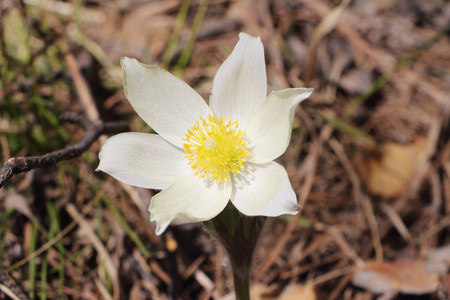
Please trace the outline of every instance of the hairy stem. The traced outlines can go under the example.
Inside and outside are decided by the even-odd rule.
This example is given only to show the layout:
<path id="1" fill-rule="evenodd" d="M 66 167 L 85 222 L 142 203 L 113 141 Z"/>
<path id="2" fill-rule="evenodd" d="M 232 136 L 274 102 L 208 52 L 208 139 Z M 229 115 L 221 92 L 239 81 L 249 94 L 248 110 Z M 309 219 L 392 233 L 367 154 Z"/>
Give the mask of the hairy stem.
<path id="1" fill-rule="evenodd" d="M 221 214 L 209 222 L 209 226 L 205 226 L 221 243 L 228 253 L 232 267 L 236 298 L 238 300 L 250 300 L 250 295 L 249 290 L 250 272 L 253 254 L 266 217 L 250 217 L 240 214 L 235 207 L 229 204 Z"/>

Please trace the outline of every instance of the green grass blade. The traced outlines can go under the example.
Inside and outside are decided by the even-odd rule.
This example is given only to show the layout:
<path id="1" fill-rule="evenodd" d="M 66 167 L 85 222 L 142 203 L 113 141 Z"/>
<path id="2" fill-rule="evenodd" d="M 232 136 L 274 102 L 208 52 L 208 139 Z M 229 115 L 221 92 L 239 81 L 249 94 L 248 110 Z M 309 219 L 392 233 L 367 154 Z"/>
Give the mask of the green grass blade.
<path id="1" fill-rule="evenodd" d="M 50 224 L 48 240 L 49 241 L 56 235 L 62 231 L 59 224 L 59 219 L 58 208 L 55 202 L 50 201 L 46 201 L 46 205 L 47 209 L 50 219 Z M 61 241 L 62 240 L 58 240 L 55 244 L 57 248 L 59 253 L 58 272 L 58 289 L 57 294 L 58 299 L 63 299 L 64 276 L 65 270 L 65 250 Z"/>
<path id="2" fill-rule="evenodd" d="M 419 57 L 423 52 L 427 50 L 435 44 L 442 38 L 446 36 L 450 33 L 450 26 L 447 26 L 432 37 L 419 46 L 411 53 L 405 57 L 400 60 L 395 67 L 391 70 L 386 72 L 378 77 L 372 84 L 369 89 L 361 94 L 355 99 L 347 105 L 343 114 L 348 117 L 350 116 L 376 92 L 382 87 L 404 66 L 408 65 Z"/>
<path id="3" fill-rule="evenodd" d="M 28 276 L 29 280 L 29 294 L 28 294 L 30 299 L 35 299 L 36 281 L 36 274 L 37 268 L 36 264 L 36 260 L 34 257 L 28 262 L 29 268 L 29 272 Z M 29 253 L 31 254 L 35 252 L 37 248 L 37 239 L 38 225 L 36 222 L 32 222 L 32 228 Z"/>
<path id="4" fill-rule="evenodd" d="M 138 236 L 131 227 L 118 209 L 104 193 L 99 186 L 90 180 L 82 176 L 77 169 L 70 165 L 66 163 L 60 163 L 61 166 L 65 168 L 67 172 L 73 175 L 87 183 L 93 191 L 94 191 L 117 218 L 123 227 L 123 228 L 127 234 L 140 250 L 145 258 L 150 258 L 151 254 L 143 243 Z"/>
<path id="5" fill-rule="evenodd" d="M 9 232 L 10 232 L 12 227 L 14 226 L 16 219 L 16 218 L 10 216 L 15 212 L 15 209 L 10 209 L 6 211 L 0 216 L 0 229 L 1 227 L 0 233 L 0 237 L 1 241 L 0 246 L 0 257 L 2 257 L 6 244 L 6 240 Z"/>
<path id="6" fill-rule="evenodd" d="M 139 248 L 145 258 L 149 258 L 151 255 L 143 243 L 127 222 L 121 213 L 108 197 L 104 196 L 103 195 L 102 200 L 105 204 L 113 213 L 119 221 L 123 227 L 123 228 L 127 234 Z"/>
<path id="7" fill-rule="evenodd" d="M 173 31 L 170 37 L 165 53 L 164 53 L 161 65 L 162 68 L 167 69 L 173 57 L 181 32 L 183 26 L 190 6 L 191 0 L 183 0 L 180 7 L 174 27 Z"/>
<path id="8" fill-rule="evenodd" d="M 188 41 L 186 45 L 183 49 L 179 58 L 176 69 L 174 71 L 174 75 L 180 77 L 184 71 L 187 65 L 192 53 L 193 46 L 198 34 L 198 32 L 203 22 L 209 2 L 209 0 L 203 0 L 200 4 L 198 10 L 194 19 L 190 34 Z"/>
<path id="9" fill-rule="evenodd" d="M 47 299 L 46 286 L 47 281 L 48 265 L 48 260 L 47 256 L 48 255 L 44 256 L 41 265 L 41 269 L 40 278 L 41 282 L 40 291 L 40 299 L 43 300 Z"/>

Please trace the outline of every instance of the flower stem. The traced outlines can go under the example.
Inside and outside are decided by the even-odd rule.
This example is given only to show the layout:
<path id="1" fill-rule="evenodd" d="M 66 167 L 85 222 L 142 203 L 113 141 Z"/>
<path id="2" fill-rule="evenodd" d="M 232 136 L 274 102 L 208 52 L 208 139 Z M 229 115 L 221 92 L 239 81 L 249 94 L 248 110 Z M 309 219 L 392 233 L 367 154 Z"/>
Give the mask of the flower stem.
<path id="1" fill-rule="evenodd" d="M 235 264 L 232 263 L 233 274 L 234 284 L 235 290 L 236 300 L 250 300 L 250 288 L 249 284 L 250 267 L 246 268 L 241 268 L 243 267 L 238 268 Z"/>
<path id="2" fill-rule="evenodd" d="M 240 214 L 235 207 L 230 204 L 226 207 L 222 213 L 204 226 L 222 243 L 228 254 L 232 268 L 235 290 L 236 300 L 250 300 L 249 288 L 250 276 L 250 271 L 254 250 L 266 218 L 264 217 L 250 217 Z"/>

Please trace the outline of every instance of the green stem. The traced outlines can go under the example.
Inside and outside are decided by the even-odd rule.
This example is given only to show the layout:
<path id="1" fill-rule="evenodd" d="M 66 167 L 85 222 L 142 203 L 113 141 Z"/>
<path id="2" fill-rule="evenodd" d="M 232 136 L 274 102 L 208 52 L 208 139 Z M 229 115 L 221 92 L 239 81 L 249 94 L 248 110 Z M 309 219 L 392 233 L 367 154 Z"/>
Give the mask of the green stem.
<path id="1" fill-rule="evenodd" d="M 235 290 L 236 300 L 250 300 L 249 286 L 250 280 L 250 270 L 254 251 L 266 217 L 249 217 L 241 214 L 230 203 L 221 214 L 204 225 L 222 244 L 228 253 L 232 267 Z"/>
<path id="2" fill-rule="evenodd" d="M 236 300 L 250 300 L 250 284 L 249 286 L 250 278 L 250 266 L 243 268 L 242 266 L 238 266 L 232 263 L 233 274 L 234 284 L 235 290 Z"/>

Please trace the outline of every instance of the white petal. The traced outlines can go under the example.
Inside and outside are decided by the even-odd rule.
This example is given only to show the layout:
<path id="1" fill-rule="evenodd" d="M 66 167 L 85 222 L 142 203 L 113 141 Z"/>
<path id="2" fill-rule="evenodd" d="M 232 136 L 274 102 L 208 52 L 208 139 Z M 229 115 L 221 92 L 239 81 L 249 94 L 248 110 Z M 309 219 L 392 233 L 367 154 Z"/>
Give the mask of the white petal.
<path id="1" fill-rule="evenodd" d="M 166 140 L 179 147 L 182 148 L 183 144 L 182 138 L 184 138 L 188 128 L 194 125 L 199 120 L 199 116 L 206 118 L 212 113 L 208 106 L 198 93 L 181 80 L 173 75 L 157 66 L 153 66 L 141 64 L 137 60 L 128 58 L 123 58 L 121 62 L 123 70 L 123 82 L 125 94 L 133 107 L 141 118 Z"/>
<path id="2" fill-rule="evenodd" d="M 99 154 L 100 162 L 98 169 L 125 183 L 136 186 L 155 189 L 162 189 L 179 179 L 193 174 L 193 171 L 187 163 L 186 154 L 185 152 L 169 143 L 161 137 L 155 134 L 137 133 L 122 133 L 107 139 Z"/>
<path id="3" fill-rule="evenodd" d="M 302 101 L 309 97 L 314 89 L 298 88 L 272 92 L 250 120 L 245 133 L 248 140 L 248 149 L 250 149 L 251 156 L 248 157 L 248 161 L 255 163 L 263 163 L 271 161 L 284 153 L 290 141 L 293 120 L 296 106 Z"/>
<path id="4" fill-rule="evenodd" d="M 254 164 L 247 164 L 246 168 L 243 172 L 233 174 L 233 191 L 231 197 L 231 201 L 240 212 L 246 215 L 253 216 L 261 215 L 264 216 L 278 216 L 284 214 L 288 214 L 295 215 L 301 207 L 297 204 L 296 195 L 291 186 L 286 170 L 281 166 L 273 161 L 262 165 Z"/>
<path id="5" fill-rule="evenodd" d="M 264 56 L 264 49 L 259 37 L 254 37 L 241 32 L 239 41 L 231 54 L 218 70 L 213 82 L 212 94 L 210 100 L 210 107 L 216 116 L 231 118 L 238 121 L 241 129 L 245 128 L 252 114 L 263 102 L 267 96 L 267 81 Z"/>
<path id="6" fill-rule="evenodd" d="M 212 219 L 224 209 L 229 200 L 232 188 L 231 181 L 227 183 L 223 182 L 216 183 L 210 180 L 202 179 L 195 175 L 178 180 L 152 198 L 149 209 L 151 216 L 150 221 L 156 221 L 157 225 L 156 234 L 160 234 L 165 231 L 170 222 L 174 219 L 184 222 L 198 222 Z"/>

